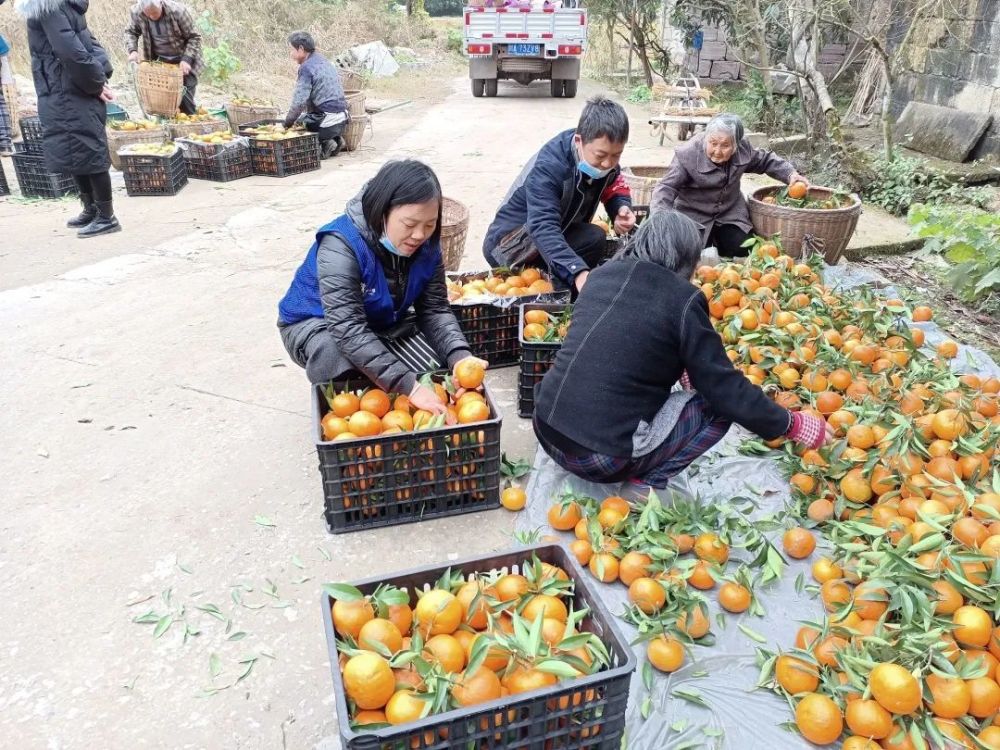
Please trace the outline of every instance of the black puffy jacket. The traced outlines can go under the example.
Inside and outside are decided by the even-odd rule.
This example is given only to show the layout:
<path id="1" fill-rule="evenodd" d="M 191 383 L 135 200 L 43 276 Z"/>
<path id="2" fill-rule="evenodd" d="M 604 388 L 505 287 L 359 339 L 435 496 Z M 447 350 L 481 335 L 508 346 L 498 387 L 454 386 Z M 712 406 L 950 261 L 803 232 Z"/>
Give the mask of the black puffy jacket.
<path id="1" fill-rule="evenodd" d="M 363 301 L 360 271 L 354 252 L 340 236 L 332 234 L 324 237 L 317 254 L 317 275 L 326 325 L 341 352 L 356 368 L 384 388 L 409 394 L 416 382 L 416 375 L 387 348 L 368 324 Z M 439 264 L 437 270 L 414 305 L 417 326 L 441 359 L 451 366 L 459 359 L 469 354 L 469 347 L 449 304 L 443 264 Z M 408 281 L 409 260 L 387 253 L 373 236 L 361 212 L 361 201 L 359 195 L 348 203 L 346 212 L 374 252 L 382 265 L 392 297 L 399 303 Z"/>
<path id="2" fill-rule="evenodd" d="M 47 166 L 53 171 L 79 175 L 99 173 L 108 170 L 110 163 L 106 133 L 106 105 L 100 98 L 103 87 L 113 72 L 105 51 L 88 30 L 85 16 L 90 0 L 15 0 L 15 8 L 27 21 L 28 39 L 34 83 L 38 99 L 38 109 L 43 131 L 43 145 Z"/>

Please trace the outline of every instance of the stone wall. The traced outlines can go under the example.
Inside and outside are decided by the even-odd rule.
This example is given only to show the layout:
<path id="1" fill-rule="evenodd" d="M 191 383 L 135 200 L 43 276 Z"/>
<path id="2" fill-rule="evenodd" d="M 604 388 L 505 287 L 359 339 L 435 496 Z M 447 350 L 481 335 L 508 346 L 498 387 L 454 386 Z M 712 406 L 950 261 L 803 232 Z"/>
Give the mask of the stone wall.
<path id="1" fill-rule="evenodd" d="M 976 112 L 991 112 L 995 116 L 992 124 L 971 155 L 972 159 L 990 158 L 1000 161 L 1000 0 L 952 0 L 935 15 L 919 22 L 920 26 L 912 34 L 905 61 L 905 71 L 898 79 L 894 89 L 894 116 L 898 116 L 907 102 L 912 100 Z"/>
<path id="2" fill-rule="evenodd" d="M 728 41 L 726 27 L 706 25 L 702 28 L 703 38 L 701 50 L 689 49 L 684 63 L 685 67 L 697 76 L 704 85 L 729 81 L 747 80 L 752 69 L 739 61 L 744 58 Z M 825 76 L 830 76 L 838 71 L 843 63 L 847 52 L 847 47 L 843 44 L 826 44 L 820 52 L 819 67 Z"/>

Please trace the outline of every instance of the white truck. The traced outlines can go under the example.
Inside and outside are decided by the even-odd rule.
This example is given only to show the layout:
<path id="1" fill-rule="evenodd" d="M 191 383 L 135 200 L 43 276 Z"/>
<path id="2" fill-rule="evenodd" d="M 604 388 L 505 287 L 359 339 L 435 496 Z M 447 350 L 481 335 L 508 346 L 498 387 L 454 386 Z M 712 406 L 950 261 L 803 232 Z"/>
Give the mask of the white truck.
<path id="1" fill-rule="evenodd" d="M 463 9 L 464 49 L 470 60 L 470 75 L 473 97 L 497 96 L 498 79 L 513 80 L 525 86 L 536 80 L 549 80 L 551 96 L 572 98 L 576 95 L 581 67 L 581 59 L 587 47 L 588 12 L 575 0 L 544 4 L 536 0 L 503 7 L 468 6 Z M 495 0 L 494 5 L 502 5 L 504 0 Z"/>

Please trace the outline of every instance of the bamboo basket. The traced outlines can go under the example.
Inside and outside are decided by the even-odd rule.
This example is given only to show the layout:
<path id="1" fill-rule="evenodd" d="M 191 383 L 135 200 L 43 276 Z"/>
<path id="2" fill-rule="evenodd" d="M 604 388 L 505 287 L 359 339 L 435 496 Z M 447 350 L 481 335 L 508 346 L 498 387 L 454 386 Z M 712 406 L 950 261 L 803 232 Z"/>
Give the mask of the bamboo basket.
<path id="1" fill-rule="evenodd" d="M 345 92 L 350 90 L 357 91 L 363 89 L 365 85 L 365 79 L 360 73 L 346 68 L 338 68 L 337 71 L 340 77 Z"/>
<path id="2" fill-rule="evenodd" d="M 622 173 L 624 178 L 630 189 L 633 206 L 647 206 L 651 204 L 653 191 L 656 185 L 668 170 L 668 166 L 636 166 L 623 168 Z"/>
<path id="3" fill-rule="evenodd" d="M 836 265 L 854 233 L 862 208 L 860 198 L 852 193 L 852 206 L 835 209 L 810 209 L 768 204 L 761 201 L 764 197 L 782 190 L 783 186 L 778 185 L 759 188 L 749 197 L 749 211 L 755 234 L 768 238 L 779 236 L 783 252 L 794 258 L 801 257 L 804 243 L 817 252 L 822 252 L 828 265 Z M 809 187 L 809 198 L 822 200 L 833 196 L 835 191 L 824 187 Z"/>
<path id="4" fill-rule="evenodd" d="M 239 126 L 249 123 L 264 120 L 273 120 L 278 119 L 279 114 L 279 110 L 276 106 L 254 105 L 240 105 L 229 103 L 226 108 L 227 116 L 232 132 L 238 132 Z"/>
<path id="5" fill-rule="evenodd" d="M 721 113 L 721 109 L 717 107 L 700 107 L 681 105 L 683 106 L 668 106 L 663 108 L 660 113 L 661 116 L 682 116 L 705 117 L 713 117 Z"/>
<path id="6" fill-rule="evenodd" d="M 364 92 L 359 90 L 345 90 L 345 97 L 348 104 L 348 114 L 353 118 L 358 117 L 362 117 L 366 115 L 366 96 Z"/>
<path id="7" fill-rule="evenodd" d="M 176 115 L 184 95 L 183 76 L 178 65 L 158 63 L 142 63 L 136 72 L 136 86 L 142 109 L 148 115 L 157 115 L 172 117 Z"/>
<path id="8" fill-rule="evenodd" d="M 8 110 L 9 122 L 11 133 L 11 138 L 16 139 L 20 137 L 18 91 L 16 85 L 12 84 L 4 84 L 2 87 L 2 94 Z"/>
<path id="9" fill-rule="evenodd" d="M 200 134 L 207 134 L 230 129 L 227 121 L 220 118 L 211 121 L 191 122 L 168 122 L 171 139 L 183 138 L 191 135 Z"/>
<path id="10" fill-rule="evenodd" d="M 363 116 L 350 118 L 343 132 L 343 136 L 345 140 L 345 151 L 356 151 L 360 145 L 362 138 L 365 129 L 371 127 L 371 117 L 367 115 Z"/>
<path id="11" fill-rule="evenodd" d="M 442 208 L 442 221 L 440 239 L 443 261 L 446 271 L 457 272 L 463 256 L 469 227 L 469 210 L 462 202 L 444 196 Z"/>
<path id="12" fill-rule="evenodd" d="M 154 128 L 156 129 L 128 131 L 113 130 L 109 128 L 106 130 L 109 151 L 112 164 L 118 170 L 122 170 L 122 161 L 118 153 L 120 149 L 131 145 L 143 143 L 161 143 L 169 138 L 169 133 L 166 127 Z"/>

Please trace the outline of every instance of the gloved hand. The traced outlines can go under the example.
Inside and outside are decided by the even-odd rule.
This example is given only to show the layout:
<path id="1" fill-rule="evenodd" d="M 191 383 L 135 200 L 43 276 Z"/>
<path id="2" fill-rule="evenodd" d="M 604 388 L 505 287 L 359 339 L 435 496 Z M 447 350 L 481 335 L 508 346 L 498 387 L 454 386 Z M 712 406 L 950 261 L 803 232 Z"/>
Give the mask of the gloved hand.
<path id="1" fill-rule="evenodd" d="M 785 436 L 794 441 L 802 444 L 811 449 L 818 449 L 833 438 L 833 429 L 824 419 L 799 412 L 791 412 L 791 424 Z"/>
<path id="2" fill-rule="evenodd" d="M 681 375 L 678 382 L 680 383 L 683 390 L 688 391 L 694 390 L 688 371 L 684 370 Z"/>

